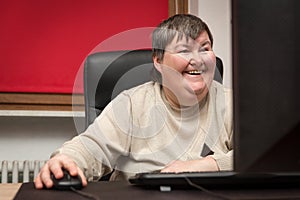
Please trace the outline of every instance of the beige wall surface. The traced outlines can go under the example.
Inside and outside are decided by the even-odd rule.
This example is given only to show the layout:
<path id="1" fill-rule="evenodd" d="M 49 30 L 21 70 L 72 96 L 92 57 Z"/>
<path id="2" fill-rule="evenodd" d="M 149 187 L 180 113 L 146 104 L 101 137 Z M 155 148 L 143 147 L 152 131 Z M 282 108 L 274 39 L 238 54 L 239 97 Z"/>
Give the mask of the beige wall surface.
<path id="1" fill-rule="evenodd" d="M 189 0 L 189 13 L 199 16 L 202 19 L 207 23 L 213 35 L 214 39 L 214 46 L 213 48 L 216 55 L 222 58 L 224 66 L 224 77 L 223 82 L 226 87 L 232 87 L 232 41 L 231 36 L 232 38 L 231 29 L 231 0 Z"/>

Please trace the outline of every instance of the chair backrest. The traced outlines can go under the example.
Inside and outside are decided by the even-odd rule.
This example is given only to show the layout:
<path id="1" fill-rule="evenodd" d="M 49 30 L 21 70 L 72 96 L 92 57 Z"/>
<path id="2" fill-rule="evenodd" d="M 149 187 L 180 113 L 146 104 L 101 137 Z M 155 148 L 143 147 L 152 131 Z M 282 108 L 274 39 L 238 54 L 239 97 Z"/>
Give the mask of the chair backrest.
<path id="1" fill-rule="evenodd" d="M 100 52 L 89 55 L 85 61 L 84 68 L 84 87 L 85 109 L 85 127 L 87 128 L 101 112 L 108 103 L 122 91 L 133 87 L 151 80 L 151 73 L 153 66 L 152 51 L 147 49 L 147 50 L 114 51 L 108 52 Z M 223 64 L 220 58 L 217 58 L 217 65 L 215 73 L 215 79 L 221 83 L 222 83 L 223 69 Z"/>

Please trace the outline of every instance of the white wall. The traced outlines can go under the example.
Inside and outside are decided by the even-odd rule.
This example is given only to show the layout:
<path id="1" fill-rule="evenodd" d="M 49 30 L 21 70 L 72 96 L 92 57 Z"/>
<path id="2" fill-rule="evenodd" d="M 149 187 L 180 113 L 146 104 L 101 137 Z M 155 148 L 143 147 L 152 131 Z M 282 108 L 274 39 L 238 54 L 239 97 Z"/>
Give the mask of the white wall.
<path id="1" fill-rule="evenodd" d="M 24 161 L 25 160 L 47 160 L 52 152 L 59 147 L 66 141 L 77 135 L 81 131 L 77 129 L 77 125 L 75 125 L 73 117 L 68 117 L 30 116 L 0 116 L 0 161 L 5 160 L 11 161 L 16 160 Z M 83 124 L 78 126 L 84 127 L 84 118 L 80 117 L 80 123 Z"/>
<path id="2" fill-rule="evenodd" d="M 207 23 L 213 35 L 214 40 L 214 44 L 213 49 L 216 55 L 222 59 L 224 66 L 224 77 L 223 84 L 227 87 L 232 87 L 232 58 L 231 21 L 231 0 L 189 0 L 189 13 L 199 16 L 202 19 Z"/>

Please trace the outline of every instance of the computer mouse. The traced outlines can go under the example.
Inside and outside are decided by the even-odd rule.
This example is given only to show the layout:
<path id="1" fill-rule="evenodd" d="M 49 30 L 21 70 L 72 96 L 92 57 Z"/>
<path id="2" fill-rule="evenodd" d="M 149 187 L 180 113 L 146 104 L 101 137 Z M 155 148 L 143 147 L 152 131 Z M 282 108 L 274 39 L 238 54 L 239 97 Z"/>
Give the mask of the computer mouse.
<path id="1" fill-rule="evenodd" d="M 82 189 L 82 181 L 80 176 L 71 176 L 67 170 L 63 169 L 62 168 L 64 175 L 62 178 L 58 179 L 55 178 L 54 174 L 50 173 L 52 174 L 50 175 L 53 182 L 53 189 L 62 190 L 70 190 L 71 188 L 78 189 Z"/>

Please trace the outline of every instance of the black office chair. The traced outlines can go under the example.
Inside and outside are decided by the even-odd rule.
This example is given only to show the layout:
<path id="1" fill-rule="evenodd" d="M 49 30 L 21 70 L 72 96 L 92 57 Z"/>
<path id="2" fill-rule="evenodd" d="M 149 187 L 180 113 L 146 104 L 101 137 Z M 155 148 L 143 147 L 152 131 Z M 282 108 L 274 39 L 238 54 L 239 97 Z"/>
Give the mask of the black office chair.
<path id="1" fill-rule="evenodd" d="M 152 50 L 133 50 L 131 51 L 123 51 L 101 52 L 92 54 L 87 57 L 84 67 L 84 87 L 85 109 L 85 127 L 87 128 L 101 112 L 108 103 L 117 95 L 122 91 L 151 80 L 151 72 L 153 67 L 152 54 Z M 215 75 L 214 79 L 222 83 L 223 71 L 223 64 L 221 59 L 217 58 Z"/>

